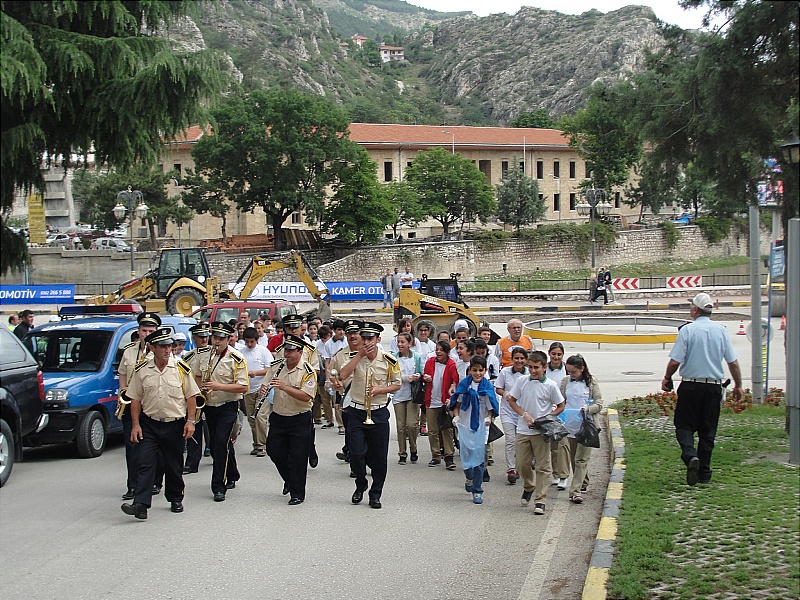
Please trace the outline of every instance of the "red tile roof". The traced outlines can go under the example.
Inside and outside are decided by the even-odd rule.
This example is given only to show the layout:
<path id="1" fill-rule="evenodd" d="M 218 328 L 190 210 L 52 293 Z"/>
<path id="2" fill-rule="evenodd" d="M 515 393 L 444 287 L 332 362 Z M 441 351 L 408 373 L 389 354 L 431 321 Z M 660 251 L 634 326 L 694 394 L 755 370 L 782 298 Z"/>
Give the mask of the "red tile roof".
<path id="1" fill-rule="evenodd" d="M 192 143 L 196 142 L 208 132 L 199 126 L 190 126 L 190 127 L 174 138 L 169 143 L 173 144 Z"/>
<path id="2" fill-rule="evenodd" d="M 374 147 L 389 146 L 413 146 L 417 147 L 436 146 L 450 147 L 454 142 L 456 147 L 524 147 L 548 147 L 563 148 L 568 145 L 568 140 L 561 131 L 550 129 L 456 126 L 441 126 L 351 123 L 349 128 L 350 132 L 350 139 L 364 146 Z"/>

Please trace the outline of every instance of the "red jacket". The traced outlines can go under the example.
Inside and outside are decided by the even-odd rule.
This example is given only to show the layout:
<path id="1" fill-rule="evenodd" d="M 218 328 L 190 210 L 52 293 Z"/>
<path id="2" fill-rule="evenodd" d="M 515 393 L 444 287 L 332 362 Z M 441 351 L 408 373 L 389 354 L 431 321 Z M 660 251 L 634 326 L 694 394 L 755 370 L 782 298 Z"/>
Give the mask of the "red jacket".
<path id="1" fill-rule="evenodd" d="M 451 385 L 458 385 L 459 378 L 455 363 L 452 359 L 448 358 L 444 371 L 442 379 L 442 404 L 446 406 L 450 398 L 449 392 Z M 423 372 L 433 378 L 435 373 L 436 357 L 434 356 L 427 360 Z M 427 383 L 425 393 L 425 405 L 429 408 L 431 404 L 432 383 Z"/>

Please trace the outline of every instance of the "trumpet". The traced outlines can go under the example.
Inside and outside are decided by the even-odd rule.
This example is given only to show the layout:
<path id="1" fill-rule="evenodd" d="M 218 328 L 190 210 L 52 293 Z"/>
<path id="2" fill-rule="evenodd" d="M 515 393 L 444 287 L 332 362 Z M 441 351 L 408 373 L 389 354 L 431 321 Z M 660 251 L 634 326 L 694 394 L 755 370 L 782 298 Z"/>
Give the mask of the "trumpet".
<path id="1" fill-rule="evenodd" d="M 365 425 L 371 425 L 375 423 L 371 418 L 372 393 L 374 385 L 374 380 L 373 382 L 374 374 L 371 366 L 367 368 L 364 400 L 364 404 L 366 412 L 366 419 L 364 422 Z"/>
<path id="2" fill-rule="evenodd" d="M 128 388 L 124 388 L 119 391 L 117 405 L 115 412 L 115 417 L 121 420 L 131 402 L 126 393 L 127 389 Z"/>
<path id="3" fill-rule="evenodd" d="M 263 387 L 263 390 L 257 397 L 253 412 L 248 418 L 255 420 L 263 405 L 267 400 L 269 395 L 272 390 L 273 386 L 269 385 Z M 286 362 L 282 362 L 272 377 L 274 379 L 279 375 L 285 366 Z"/>

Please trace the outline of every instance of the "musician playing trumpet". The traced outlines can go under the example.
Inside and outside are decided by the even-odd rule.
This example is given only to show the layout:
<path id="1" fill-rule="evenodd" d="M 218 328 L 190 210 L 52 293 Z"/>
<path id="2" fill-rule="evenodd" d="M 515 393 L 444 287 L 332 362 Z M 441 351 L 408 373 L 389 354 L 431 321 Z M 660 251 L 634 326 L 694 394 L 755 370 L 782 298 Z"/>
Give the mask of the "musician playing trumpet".
<path id="1" fill-rule="evenodd" d="M 289 505 L 300 505 L 305 499 L 307 468 L 311 439 L 309 433 L 312 423 L 312 408 L 317 386 L 317 370 L 303 360 L 304 340 L 296 336 L 289 334 L 284 336 L 283 346 L 283 358 L 273 362 L 268 373 L 269 385 L 274 390 L 273 409 L 269 417 L 269 428 L 266 445 L 266 452 L 275 465 L 284 482 L 283 495 L 290 494 Z"/>
<path id="2" fill-rule="evenodd" d="M 350 500 L 355 504 L 360 503 L 367 488 L 366 467 L 368 461 L 373 481 L 369 491 L 369 507 L 381 509 L 381 495 L 387 471 L 390 426 L 387 394 L 393 393 L 400 389 L 402 382 L 398 359 L 383 351 L 380 345 L 382 326 L 372 322 L 364 322 L 360 328 L 361 348 L 341 369 L 339 376 L 343 379 L 353 376 L 350 392 L 347 425 L 347 440 L 350 453 L 350 466 L 356 478 L 356 489 Z"/>

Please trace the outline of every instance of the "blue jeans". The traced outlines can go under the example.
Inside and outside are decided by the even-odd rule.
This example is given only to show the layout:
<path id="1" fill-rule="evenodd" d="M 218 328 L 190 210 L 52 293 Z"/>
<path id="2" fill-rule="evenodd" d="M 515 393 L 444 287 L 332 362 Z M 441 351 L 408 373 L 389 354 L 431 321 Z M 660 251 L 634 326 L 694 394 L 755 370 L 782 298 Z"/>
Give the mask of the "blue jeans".
<path id="1" fill-rule="evenodd" d="M 384 290 L 383 293 L 383 308 L 390 307 L 392 306 L 392 291 L 391 289 L 389 290 Z"/>
<path id="2" fill-rule="evenodd" d="M 485 468 L 485 462 L 479 465 L 468 469 L 464 469 L 464 473 L 467 480 L 472 480 L 472 489 L 473 493 L 483 493 L 482 485 Z"/>

